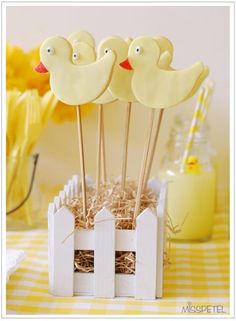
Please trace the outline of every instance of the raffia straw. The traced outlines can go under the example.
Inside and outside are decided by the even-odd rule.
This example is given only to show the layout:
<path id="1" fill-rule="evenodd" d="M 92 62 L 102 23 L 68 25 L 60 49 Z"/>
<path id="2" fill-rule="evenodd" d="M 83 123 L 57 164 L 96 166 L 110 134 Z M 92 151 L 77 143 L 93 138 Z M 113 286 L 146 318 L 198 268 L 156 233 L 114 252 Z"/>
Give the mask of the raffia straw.
<path id="1" fill-rule="evenodd" d="M 115 266 L 115 272 L 118 273 L 130 274 L 134 274 L 135 270 L 135 252 L 126 252 L 118 251 L 117 253 L 116 251 Z M 74 271 L 79 272 L 87 273 L 91 273 L 94 272 L 94 252 L 92 251 L 84 251 L 76 250 L 75 252 Z"/>
<path id="2" fill-rule="evenodd" d="M 125 189 L 121 194 L 119 182 L 109 182 L 100 185 L 99 195 L 97 195 L 95 187 L 91 187 L 87 189 L 87 214 L 85 218 L 83 216 L 83 209 L 81 196 L 77 198 L 72 199 L 69 204 L 66 205 L 72 212 L 75 216 L 75 228 L 79 229 L 83 228 L 88 229 L 92 229 L 94 226 L 94 217 L 103 207 L 107 207 L 114 214 L 116 221 L 116 229 L 135 229 L 135 221 L 134 212 L 136 203 L 137 189 L 137 183 L 131 180 L 127 180 Z M 145 193 L 141 194 L 140 208 L 140 212 L 147 208 L 154 210 L 157 205 L 157 195 L 151 190 L 146 190 Z"/>

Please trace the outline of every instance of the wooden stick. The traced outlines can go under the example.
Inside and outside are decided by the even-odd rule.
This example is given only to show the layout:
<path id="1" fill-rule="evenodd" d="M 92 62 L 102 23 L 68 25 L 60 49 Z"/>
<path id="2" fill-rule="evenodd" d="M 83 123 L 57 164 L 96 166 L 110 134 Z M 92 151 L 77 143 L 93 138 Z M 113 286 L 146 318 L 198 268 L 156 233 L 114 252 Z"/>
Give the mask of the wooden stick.
<path id="1" fill-rule="evenodd" d="M 97 160 L 96 177 L 96 182 L 97 196 L 99 192 L 100 183 L 101 163 L 101 147 L 102 127 L 102 105 L 100 104 L 98 108 L 98 120 L 97 137 Z"/>
<path id="2" fill-rule="evenodd" d="M 130 102 L 128 102 L 126 115 L 125 134 L 124 144 L 123 155 L 122 167 L 121 182 L 121 191 L 124 191 L 125 187 L 126 177 L 127 168 L 127 164 L 128 146 L 129 136 L 130 120 L 132 103 Z"/>
<path id="3" fill-rule="evenodd" d="M 106 166 L 106 156 L 105 145 L 105 141 L 104 124 L 104 111 L 102 106 L 102 117 L 101 132 L 102 130 L 101 141 L 102 155 L 101 159 L 102 167 L 102 177 L 103 183 L 105 183 L 107 179 Z"/>
<path id="4" fill-rule="evenodd" d="M 147 185 L 149 178 L 152 166 L 153 160 L 155 153 L 156 148 L 158 139 L 161 126 L 162 119 L 163 117 L 164 109 L 161 109 L 159 115 L 158 122 L 157 120 L 157 125 L 155 130 L 155 134 L 153 142 L 150 153 L 149 159 L 147 165 L 147 167 L 144 180 L 143 188 L 145 189 Z"/>
<path id="5" fill-rule="evenodd" d="M 87 210 L 86 193 L 85 171 L 84 153 L 83 138 L 82 130 L 81 113 L 80 106 L 79 104 L 76 108 L 77 114 L 77 122 L 78 136 L 80 155 L 80 160 L 81 178 L 82 193 L 83 211 L 84 217 L 86 217 Z"/>
<path id="6" fill-rule="evenodd" d="M 134 216 L 135 218 L 137 217 L 139 213 L 141 200 L 141 196 L 143 188 L 143 183 L 147 161 L 148 156 L 149 152 L 150 145 L 153 129 L 154 119 L 155 113 L 155 109 L 152 108 L 150 112 L 150 118 L 149 129 L 145 147 L 143 155 L 143 157 L 141 169 L 138 183 L 138 187 L 137 191 L 135 208 L 134 212 Z"/>

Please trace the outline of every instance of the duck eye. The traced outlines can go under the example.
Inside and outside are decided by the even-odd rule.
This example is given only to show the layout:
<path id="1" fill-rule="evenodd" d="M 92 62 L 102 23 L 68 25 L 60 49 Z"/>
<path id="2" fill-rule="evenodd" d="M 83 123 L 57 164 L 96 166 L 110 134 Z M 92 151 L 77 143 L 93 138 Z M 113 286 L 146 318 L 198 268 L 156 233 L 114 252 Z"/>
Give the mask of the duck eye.
<path id="1" fill-rule="evenodd" d="M 141 54 L 142 50 L 143 49 L 139 46 L 135 48 L 135 53 L 137 54 Z"/>
<path id="2" fill-rule="evenodd" d="M 73 53 L 73 58 L 72 56 L 73 60 L 77 60 L 78 58 L 78 54 L 77 53 Z"/>
<path id="3" fill-rule="evenodd" d="M 49 55 L 53 55 L 55 51 L 54 48 L 50 47 L 47 48 L 47 52 Z"/>
<path id="4" fill-rule="evenodd" d="M 104 50 L 104 54 L 106 54 L 112 49 L 108 48 L 105 48 Z"/>

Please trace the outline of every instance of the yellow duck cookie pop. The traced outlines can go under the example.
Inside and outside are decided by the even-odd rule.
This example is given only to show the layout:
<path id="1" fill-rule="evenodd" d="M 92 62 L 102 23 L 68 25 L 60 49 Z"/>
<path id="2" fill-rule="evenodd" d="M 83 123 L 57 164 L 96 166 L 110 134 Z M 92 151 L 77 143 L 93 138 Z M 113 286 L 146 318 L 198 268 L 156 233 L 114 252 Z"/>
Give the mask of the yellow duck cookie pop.
<path id="1" fill-rule="evenodd" d="M 99 45 L 97 52 L 98 58 L 102 58 L 105 54 L 111 50 L 116 53 L 116 61 L 114 66 L 113 73 L 111 81 L 109 85 L 109 89 L 114 96 L 121 101 L 130 102 L 136 101 L 131 88 L 132 73 L 128 72 L 123 69 L 123 70 L 119 67 L 119 63 L 124 60 L 127 56 L 129 45 L 130 40 L 128 38 L 127 42 L 123 39 L 117 36 L 113 36 L 105 38 Z"/>
<path id="2" fill-rule="evenodd" d="M 93 37 L 89 32 L 85 31 L 81 31 L 77 32 L 73 32 L 68 38 L 68 40 L 71 44 L 73 49 L 72 58 L 72 62 L 77 65 L 85 65 L 90 63 L 95 62 L 96 58 L 95 45 L 95 41 Z M 110 103 L 115 101 L 116 99 L 107 88 L 103 93 L 101 96 L 100 96 L 94 101 L 93 102 L 97 104 L 105 104 Z"/>
<path id="3" fill-rule="evenodd" d="M 138 215 L 140 207 L 140 201 L 143 188 L 145 189 L 147 184 L 160 129 L 164 109 L 175 105 L 191 97 L 201 84 L 201 78 L 205 70 L 203 63 L 199 62 L 189 68 L 183 70 L 177 71 L 170 67 L 173 54 L 173 45 L 165 38 L 138 37 L 130 45 L 127 59 L 120 63 L 121 67 L 133 71 L 132 82 L 132 90 L 137 100 L 146 106 L 151 107 L 150 124 L 144 152 L 142 165 L 139 178 L 137 197 L 137 201 L 135 207 L 135 217 Z M 150 153 L 150 147 L 154 121 L 154 109 L 160 109 L 159 117 L 156 128 L 151 150 Z M 167 48 L 167 52 L 165 52 L 164 48 Z"/>
<path id="4" fill-rule="evenodd" d="M 149 107 L 156 108 L 165 108 L 173 106 L 187 99 L 192 91 L 199 78 L 204 70 L 204 66 L 202 62 L 196 62 L 193 66 L 186 69 L 175 71 L 161 69 L 158 65 L 158 61 L 160 57 L 161 51 L 157 41 L 149 37 L 138 37 L 131 43 L 128 54 L 128 59 L 119 64 L 122 67 L 129 70 L 133 70 L 132 85 L 133 92 L 138 101 Z"/>
<path id="5" fill-rule="evenodd" d="M 68 105 L 76 105 L 85 104 L 94 100 L 102 94 L 106 89 L 110 81 L 115 60 L 115 56 L 114 52 L 110 51 L 103 57 L 101 59 L 90 64 L 82 65 L 75 65 L 72 61 L 72 47 L 68 40 L 62 37 L 51 37 L 44 41 L 40 48 L 40 54 L 41 62 L 35 69 L 39 72 L 50 72 L 50 85 L 51 89 L 57 98 Z"/>
<path id="6" fill-rule="evenodd" d="M 99 98 L 92 102 L 98 104 L 98 127 L 97 136 L 98 140 L 97 149 L 97 161 L 96 180 L 97 192 L 98 194 L 100 183 L 100 173 L 102 168 L 103 174 L 103 181 L 106 182 L 106 164 L 105 157 L 106 159 L 105 144 L 104 129 L 103 104 L 111 103 L 116 100 L 116 99 L 107 88 Z M 74 64 L 79 65 L 83 65 L 91 63 L 96 60 L 95 43 L 93 36 L 89 33 L 85 31 L 81 31 L 77 32 L 73 32 L 68 38 L 73 48 L 72 60 Z"/>
<path id="7" fill-rule="evenodd" d="M 98 113 L 97 148 L 97 158 L 96 181 L 97 193 L 99 192 L 100 180 L 101 168 L 103 172 L 103 181 L 106 182 L 106 160 L 105 162 L 106 155 L 105 148 L 104 125 L 103 108 L 103 104 L 107 104 L 115 101 L 116 99 L 107 88 L 102 95 L 92 102 L 99 105 L 98 108 Z M 73 48 L 72 60 L 74 64 L 78 65 L 82 65 L 91 63 L 96 60 L 95 41 L 91 34 L 85 31 L 81 31 L 79 32 L 73 32 L 68 38 Z"/>
<path id="8" fill-rule="evenodd" d="M 76 64 L 72 61 L 73 55 L 73 49 L 71 43 L 63 37 L 51 37 L 44 41 L 40 48 L 40 56 L 41 62 L 35 69 L 36 71 L 41 73 L 50 72 L 50 86 L 52 91 L 59 100 L 69 105 L 76 105 L 77 116 L 78 134 L 80 154 L 81 180 L 83 208 L 83 214 L 85 218 L 87 212 L 86 195 L 85 169 L 83 139 L 80 104 L 91 102 L 102 94 L 108 86 L 110 81 L 116 56 L 111 50 L 101 60 L 86 64 Z"/>

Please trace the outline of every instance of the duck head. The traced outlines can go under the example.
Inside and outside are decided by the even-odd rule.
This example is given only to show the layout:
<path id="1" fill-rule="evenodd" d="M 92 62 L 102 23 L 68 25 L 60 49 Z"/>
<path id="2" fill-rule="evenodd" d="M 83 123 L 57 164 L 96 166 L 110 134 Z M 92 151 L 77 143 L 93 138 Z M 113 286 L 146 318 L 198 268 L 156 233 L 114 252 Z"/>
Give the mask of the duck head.
<path id="1" fill-rule="evenodd" d="M 40 48 L 40 57 L 41 63 L 34 69 L 38 72 L 42 73 L 51 72 L 57 68 L 61 65 L 67 62 L 71 62 L 72 52 L 72 47 L 71 45 L 65 38 L 61 37 L 53 37 L 46 39 L 43 43 Z"/>
<path id="2" fill-rule="evenodd" d="M 160 47 L 157 42 L 153 38 L 149 37 L 141 37 L 134 39 L 130 45 L 128 53 L 128 58 L 120 63 L 120 66 L 126 69 L 131 70 L 138 68 L 142 68 L 142 70 L 145 66 L 156 65 L 159 59 L 160 55 Z"/>
<path id="3" fill-rule="evenodd" d="M 89 64 L 95 61 L 96 59 L 95 47 L 95 43 L 94 39 L 91 34 L 85 31 L 82 31 L 78 32 L 73 32 L 68 38 L 68 40 L 72 46 L 73 49 L 72 58 L 73 63 L 77 65 L 84 65 Z"/>
<path id="4" fill-rule="evenodd" d="M 72 44 L 73 49 L 72 58 L 73 63 L 77 65 L 84 65 L 89 64 L 95 61 L 96 59 L 96 54 L 94 48 L 89 45 L 89 44 L 81 42 L 78 42 L 73 45 Z"/>
<path id="5" fill-rule="evenodd" d="M 68 38 L 68 40 L 73 46 L 76 43 L 81 42 L 86 43 L 92 47 L 95 48 L 95 41 L 93 37 L 89 32 L 85 31 L 81 31 L 77 32 L 73 32 Z"/>
<path id="6" fill-rule="evenodd" d="M 117 36 L 111 36 L 113 37 L 108 37 L 106 38 L 99 44 L 97 52 L 97 58 L 99 59 L 101 58 L 111 50 L 116 53 L 116 60 L 115 65 L 117 65 L 123 60 L 127 57 L 128 50 L 128 46 L 127 42 L 123 39 Z"/>

